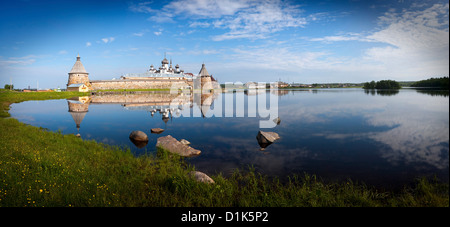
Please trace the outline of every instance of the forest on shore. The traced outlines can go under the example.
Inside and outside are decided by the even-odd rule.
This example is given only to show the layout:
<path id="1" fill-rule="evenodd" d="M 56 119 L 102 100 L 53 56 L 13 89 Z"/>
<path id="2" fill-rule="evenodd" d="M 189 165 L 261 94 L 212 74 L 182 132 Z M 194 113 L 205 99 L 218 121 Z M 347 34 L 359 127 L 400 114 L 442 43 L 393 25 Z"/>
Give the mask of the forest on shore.
<path id="1" fill-rule="evenodd" d="M 449 89 L 449 77 L 442 77 L 438 78 L 432 78 L 425 80 L 418 81 L 412 84 L 411 87 L 429 87 L 438 88 Z"/>

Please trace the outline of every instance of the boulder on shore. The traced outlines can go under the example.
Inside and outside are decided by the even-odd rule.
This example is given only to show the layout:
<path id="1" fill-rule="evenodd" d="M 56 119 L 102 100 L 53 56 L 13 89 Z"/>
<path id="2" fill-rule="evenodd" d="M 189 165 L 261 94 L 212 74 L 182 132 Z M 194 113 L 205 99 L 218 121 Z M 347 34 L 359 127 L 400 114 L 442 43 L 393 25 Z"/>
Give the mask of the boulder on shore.
<path id="1" fill-rule="evenodd" d="M 151 131 L 151 133 L 154 133 L 159 134 L 163 132 L 164 130 L 165 129 L 157 128 L 152 128 Z"/>
<path id="2" fill-rule="evenodd" d="M 172 153 L 175 153 L 181 156 L 188 157 L 196 156 L 200 154 L 202 152 L 189 146 L 182 143 L 173 137 L 169 135 L 168 136 L 160 137 L 157 140 L 156 147 L 159 147 L 168 151 Z"/>
<path id="3" fill-rule="evenodd" d="M 133 140 L 136 141 L 148 141 L 148 136 L 144 132 L 137 130 L 136 131 L 132 131 L 129 136 L 129 137 L 133 142 Z"/>
<path id="4" fill-rule="evenodd" d="M 192 171 L 188 174 L 192 177 L 196 180 L 196 181 L 210 184 L 210 183 L 214 184 L 215 183 L 214 180 L 204 173 L 199 171 Z"/>

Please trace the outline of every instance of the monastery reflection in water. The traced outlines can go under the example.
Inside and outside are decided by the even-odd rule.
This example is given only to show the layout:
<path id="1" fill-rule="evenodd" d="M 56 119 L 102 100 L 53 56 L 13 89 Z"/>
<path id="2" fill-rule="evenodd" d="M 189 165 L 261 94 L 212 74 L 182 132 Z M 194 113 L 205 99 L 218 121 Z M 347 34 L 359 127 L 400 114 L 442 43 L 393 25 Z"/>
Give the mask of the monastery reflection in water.
<path id="1" fill-rule="evenodd" d="M 214 102 L 220 95 L 220 93 L 204 93 L 182 92 L 174 94 L 168 91 L 147 91 L 145 92 L 135 92 L 122 94 L 112 93 L 99 94 L 90 96 L 75 97 L 67 99 L 68 107 L 68 111 L 71 115 L 75 123 L 78 132 L 77 136 L 80 136 L 79 132 L 83 119 L 89 111 L 89 106 L 91 105 L 114 104 L 123 106 L 126 110 L 144 110 L 150 112 L 152 118 L 158 111 L 161 116 L 162 121 L 166 123 L 174 116 L 180 117 L 182 111 L 187 108 L 194 108 L 194 104 L 199 109 L 202 117 L 209 111 Z M 248 89 L 245 90 L 225 92 L 228 93 L 242 92 L 247 96 L 253 96 L 267 93 L 265 89 Z M 281 96 L 289 94 L 289 90 L 270 90 L 270 95 Z"/>
<path id="2" fill-rule="evenodd" d="M 173 94 L 169 92 L 160 92 L 136 92 L 124 94 L 103 94 L 79 97 L 75 97 L 67 99 L 68 107 L 68 111 L 71 115 L 75 123 L 78 132 L 77 136 L 80 136 L 79 132 L 82 122 L 89 110 L 89 105 L 118 104 L 129 110 L 145 110 L 151 113 L 152 118 L 156 112 L 159 112 L 162 117 L 162 121 L 166 123 L 172 118 L 174 114 L 179 117 L 182 110 L 186 108 L 193 108 L 195 104 L 200 109 L 202 116 L 209 110 L 214 101 L 219 95 L 216 93 L 182 93 Z"/>

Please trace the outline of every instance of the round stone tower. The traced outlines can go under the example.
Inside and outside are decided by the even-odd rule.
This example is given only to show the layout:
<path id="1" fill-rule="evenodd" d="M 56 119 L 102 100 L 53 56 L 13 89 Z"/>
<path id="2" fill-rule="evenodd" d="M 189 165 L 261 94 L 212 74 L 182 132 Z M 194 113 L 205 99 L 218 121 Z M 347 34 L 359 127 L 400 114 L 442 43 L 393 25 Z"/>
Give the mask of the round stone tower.
<path id="1" fill-rule="evenodd" d="M 84 84 L 88 86 L 89 84 L 89 79 L 88 74 L 85 69 L 82 63 L 81 63 L 79 54 L 78 53 L 77 59 L 71 70 L 68 74 L 69 75 L 67 87 L 68 86 L 72 84 Z"/>
<path id="2" fill-rule="evenodd" d="M 68 107 L 69 107 L 69 111 L 68 111 L 71 115 L 76 124 L 76 127 L 78 132 L 77 136 L 80 136 L 79 132 L 81 123 L 83 120 L 88 110 L 91 99 L 87 96 L 83 96 L 85 97 L 79 97 L 67 99 Z"/>
<path id="3" fill-rule="evenodd" d="M 202 90 L 204 91 L 213 89 L 211 77 L 206 69 L 205 64 L 202 64 L 202 67 L 200 71 L 198 76 L 200 77 L 201 85 Z"/>

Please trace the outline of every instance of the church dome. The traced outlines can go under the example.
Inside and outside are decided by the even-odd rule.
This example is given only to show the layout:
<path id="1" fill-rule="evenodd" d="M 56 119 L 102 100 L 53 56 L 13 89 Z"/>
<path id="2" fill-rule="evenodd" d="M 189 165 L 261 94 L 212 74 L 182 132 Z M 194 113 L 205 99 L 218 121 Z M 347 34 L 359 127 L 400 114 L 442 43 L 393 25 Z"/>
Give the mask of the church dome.
<path id="1" fill-rule="evenodd" d="M 169 64 L 169 62 L 165 57 L 162 61 L 162 64 Z"/>

